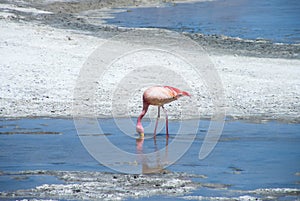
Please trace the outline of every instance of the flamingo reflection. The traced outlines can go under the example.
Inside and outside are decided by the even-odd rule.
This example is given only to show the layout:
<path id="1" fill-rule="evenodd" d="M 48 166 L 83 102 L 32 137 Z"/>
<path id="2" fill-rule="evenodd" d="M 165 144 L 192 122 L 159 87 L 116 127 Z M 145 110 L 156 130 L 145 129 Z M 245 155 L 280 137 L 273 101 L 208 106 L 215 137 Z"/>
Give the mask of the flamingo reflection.
<path id="1" fill-rule="evenodd" d="M 146 174 L 161 173 L 165 172 L 164 165 L 166 165 L 168 156 L 168 140 L 166 140 L 166 142 L 165 153 L 163 157 L 161 157 L 156 143 L 156 139 L 154 137 L 154 151 L 156 152 L 150 155 L 145 154 L 143 150 L 144 140 L 145 142 L 144 135 L 140 135 L 140 137 L 136 139 L 136 148 L 140 163 L 142 163 L 142 174 Z M 151 161 L 155 161 L 156 162 L 151 162 Z"/>

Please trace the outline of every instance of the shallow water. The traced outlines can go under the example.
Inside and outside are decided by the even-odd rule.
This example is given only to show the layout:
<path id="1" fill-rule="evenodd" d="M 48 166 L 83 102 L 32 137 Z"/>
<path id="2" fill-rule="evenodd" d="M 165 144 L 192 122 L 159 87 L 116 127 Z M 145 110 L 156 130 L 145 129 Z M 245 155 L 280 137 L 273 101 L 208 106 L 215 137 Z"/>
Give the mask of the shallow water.
<path id="1" fill-rule="evenodd" d="M 114 14 L 114 18 L 106 19 L 107 23 L 113 24 L 124 27 L 163 28 L 180 31 L 222 35 L 233 37 L 239 37 L 245 39 L 254 39 L 261 38 L 275 42 L 286 43 L 300 43 L 300 1 L 296 0 L 290 0 L 286 1 L 278 0 L 265 1 L 257 0 L 218 0 L 214 1 L 200 2 L 193 3 L 171 4 L 161 7 L 131 8 L 124 12 L 118 12 Z"/>
<path id="2" fill-rule="evenodd" d="M 72 119 L 41 119 L 18 119 L 14 120 L 4 119 L 0 120 L 0 199 L 5 200 L 9 199 L 14 200 L 13 193 L 18 199 L 25 198 L 37 198 L 82 200 L 89 196 L 89 199 L 107 199 L 114 195 L 122 199 L 142 199 L 151 200 L 160 199 L 197 200 L 201 199 L 212 200 L 217 197 L 241 199 L 255 198 L 262 199 L 271 198 L 275 199 L 292 200 L 299 199 L 300 193 L 300 124 L 288 124 L 277 122 L 267 122 L 260 124 L 242 121 L 226 121 L 222 136 L 212 153 L 203 160 L 198 160 L 198 154 L 209 124 L 208 120 L 200 120 L 200 128 L 190 149 L 176 162 L 166 168 L 162 168 L 161 164 L 156 167 L 160 173 L 136 177 L 126 174 L 120 174 L 102 165 L 90 156 L 81 143 Z M 137 153 L 136 141 L 137 140 L 121 133 L 112 119 L 100 119 L 99 121 L 106 135 L 94 134 L 95 138 L 101 139 L 105 136 L 112 142 L 128 152 Z M 147 153 L 164 147 L 166 141 L 164 130 L 157 137 L 157 142 L 155 146 L 153 138 L 146 138 L 143 145 L 143 152 Z M 170 143 L 174 140 L 176 128 L 179 122 L 170 121 Z M 142 168 L 143 164 L 137 158 L 137 163 L 126 163 L 133 168 Z M 145 137 L 151 137 L 150 133 Z"/>

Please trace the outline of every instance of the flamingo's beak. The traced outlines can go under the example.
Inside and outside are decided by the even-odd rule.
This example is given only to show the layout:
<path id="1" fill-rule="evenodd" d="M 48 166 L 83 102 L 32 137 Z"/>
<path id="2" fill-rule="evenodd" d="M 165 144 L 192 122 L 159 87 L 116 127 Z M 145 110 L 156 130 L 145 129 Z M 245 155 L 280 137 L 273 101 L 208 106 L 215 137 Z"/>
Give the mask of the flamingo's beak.
<path id="1" fill-rule="evenodd" d="M 144 133 L 139 133 L 141 138 L 144 138 Z"/>

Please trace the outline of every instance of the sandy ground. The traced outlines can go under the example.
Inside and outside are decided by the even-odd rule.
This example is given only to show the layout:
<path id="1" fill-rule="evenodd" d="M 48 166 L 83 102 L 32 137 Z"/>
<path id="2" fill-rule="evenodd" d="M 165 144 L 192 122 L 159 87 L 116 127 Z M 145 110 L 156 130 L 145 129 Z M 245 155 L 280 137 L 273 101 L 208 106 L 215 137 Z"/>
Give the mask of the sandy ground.
<path id="1" fill-rule="evenodd" d="M 0 7 L 0 53 L 1 57 L 0 66 L 1 71 L 0 78 L 0 117 L 36 117 L 40 116 L 51 117 L 68 117 L 72 116 L 74 92 L 82 67 L 89 57 L 100 45 L 104 43 L 110 34 L 116 32 L 112 31 L 99 30 L 91 34 L 91 26 L 75 29 L 71 20 L 69 29 L 65 23 L 60 27 L 53 23 L 46 24 L 54 21 L 53 15 L 35 8 L 22 7 L 3 3 Z M 235 118 L 268 119 L 291 121 L 300 121 L 300 59 L 290 59 L 283 56 L 279 58 L 272 58 L 264 56 L 256 57 L 245 54 L 239 54 L 232 51 L 215 51 L 206 47 L 223 85 L 225 97 L 224 106 L 227 116 Z M 112 93 L 116 83 L 111 83 L 110 87 L 96 93 L 96 107 L 91 107 L 98 117 L 112 117 L 112 97 L 106 94 Z M 209 117 L 213 110 L 210 97 L 202 84 L 200 88 L 194 87 L 191 92 L 202 117 Z M 138 90 L 139 86 L 135 86 L 135 93 L 126 109 L 130 112 L 121 114 L 118 116 L 138 116 L 141 110 L 141 95 L 144 85 Z M 176 119 L 178 111 L 176 106 L 187 103 L 189 100 L 184 100 L 168 105 L 170 116 Z M 154 79 L 152 70 L 143 70 L 143 76 Z M 191 110 L 184 114 L 183 118 L 192 118 L 195 111 Z M 117 78 L 123 72 L 118 70 L 113 73 Z M 147 63 L 152 61 L 143 60 Z M 124 62 L 128 61 L 125 57 Z"/>

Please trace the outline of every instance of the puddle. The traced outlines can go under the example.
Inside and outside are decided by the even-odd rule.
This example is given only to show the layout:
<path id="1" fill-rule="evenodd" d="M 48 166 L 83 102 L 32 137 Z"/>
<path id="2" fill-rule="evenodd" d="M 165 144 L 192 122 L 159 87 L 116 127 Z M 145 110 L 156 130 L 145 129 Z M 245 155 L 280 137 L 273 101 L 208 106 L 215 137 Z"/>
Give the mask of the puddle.
<path id="1" fill-rule="evenodd" d="M 113 200 L 117 199 L 128 200 L 132 199 L 149 200 L 159 199 L 164 200 L 191 200 L 270 199 L 294 200 L 299 198 L 300 136 L 300 124 L 289 124 L 272 121 L 262 124 L 240 121 L 226 121 L 222 136 L 212 153 L 202 161 L 198 159 L 199 150 L 202 144 L 209 125 L 209 120 L 200 120 L 200 128 L 192 145 L 182 157 L 172 165 L 168 164 L 165 154 L 170 155 L 170 150 L 167 149 L 151 161 L 138 158 L 131 161 L 122 160 L 110 165 L 114 167 L 123 167 L 141 170 L 145 174 L 126 174 L 118 173 L 106 167 L 91 157 L 82 144 L 77 133 L 72 119 L 42 119 L 0 119 L 0 132 L 17 132 L 16 126 L 29 133 L 20 135 L 0 135 L 0 199 L 3 200 L 28 198 L 70 200 L 96 200 L 100 199 Z M 122 149 L 132 153 L 137 153 L 137 143 L 136 139 L 122 133 L 115 124 L 113 119 L 99 119 L 103 133 L 87 133 L 85 137 L 89 137 L 96 140 L 107 138 Z M 166 138 L 163 130 L 157 136 L 155 144 L 149 132 L 144 140 L 142 148 L 143 153 L 149 153 L 166 146 Z M 178 122 L 171 121 L 169 126 L 171 134 L 169 140 L 170 144 L 174 140 Z M 60 133 L 60 135 L 30 134 L 37 131 Z M 182 136 L 178 140 L 183 141 L 187 139 Z"/>

